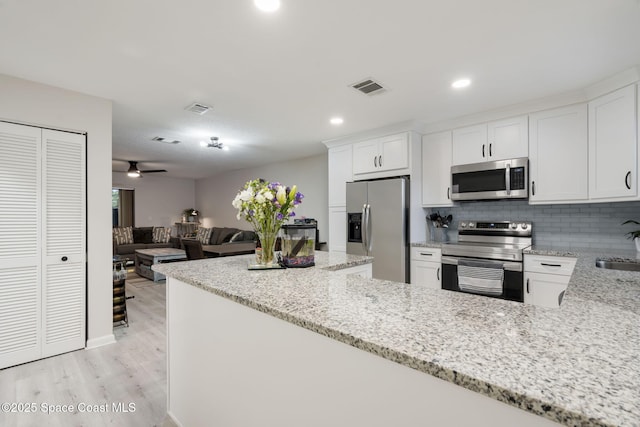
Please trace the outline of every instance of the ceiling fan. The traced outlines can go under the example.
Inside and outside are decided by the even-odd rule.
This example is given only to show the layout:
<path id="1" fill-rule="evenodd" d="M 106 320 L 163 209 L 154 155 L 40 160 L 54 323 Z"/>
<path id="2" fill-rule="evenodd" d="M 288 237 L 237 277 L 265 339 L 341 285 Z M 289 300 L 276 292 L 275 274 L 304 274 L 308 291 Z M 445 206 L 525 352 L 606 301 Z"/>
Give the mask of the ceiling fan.
<path id="1" fill-rule="evenodd" d="M 142 174 L 149 173 L 153 173 L 166 172 L 168 171 L 163 169 L 151 170 L 140 170 L 137 165 L 139 161 L 127 161 L 130 165 L 129 170 L 128 168 L 127 175 L 130 177 L 142 177 Z"/>

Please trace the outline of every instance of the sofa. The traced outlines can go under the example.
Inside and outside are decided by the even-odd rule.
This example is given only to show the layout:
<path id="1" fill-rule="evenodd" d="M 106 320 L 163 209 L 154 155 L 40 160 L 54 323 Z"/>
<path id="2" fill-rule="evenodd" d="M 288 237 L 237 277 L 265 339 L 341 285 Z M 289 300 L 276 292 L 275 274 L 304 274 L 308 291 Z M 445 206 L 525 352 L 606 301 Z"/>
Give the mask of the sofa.
<path id="1" fill-rule="evenodd" d="M 202 243 L 204 252 L 207 257 L 216 257 L 238 255 L 255 253 L 257 235 L 252 231 L 243 230 L 231 227 L 214 227 L 208 228 L 200 227 L 197 232 L 195 238 Z"/>
<path id="2" fill-rule="evenodd" d="M 135 251 L 139 249 L 172 248 L 180 248 L 180 239 L 176 237 L 171 237 L 171 227 L 115 227 L 113 230 L 113 256 L 122 256 L 133 259 L 135 255 Z"/>

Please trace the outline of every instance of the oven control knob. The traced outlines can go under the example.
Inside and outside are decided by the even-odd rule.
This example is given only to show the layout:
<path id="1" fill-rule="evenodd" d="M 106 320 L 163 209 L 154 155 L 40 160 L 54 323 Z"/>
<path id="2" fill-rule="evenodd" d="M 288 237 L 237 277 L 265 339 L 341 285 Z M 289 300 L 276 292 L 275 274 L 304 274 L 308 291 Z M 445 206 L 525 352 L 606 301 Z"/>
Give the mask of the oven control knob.
<path id="1" fill-rule="evenodd" d="M 511 229 L 515 229 L 513 230 L 517 229 L 518 225 L 515 223 L 511 223 L 510 225 Z"/>
<path id="2" fill-rule="evenodd" d="M 460 228 L 466 228 L 467 224 L 466 222 L 461 222 L 460 224 Z"/>
<path id="3" fill-rule="evenodd" d="M 522 223 L 521 226 L 523 230 L 526 230 L 528 228 L 528 224 L 526 223 Z"/>
<path id="4" fill-rule="evenodd" d="M 475 228 L 475 223 L 473 222 L 469 222 L 468 225 L 469 228 Z"/>

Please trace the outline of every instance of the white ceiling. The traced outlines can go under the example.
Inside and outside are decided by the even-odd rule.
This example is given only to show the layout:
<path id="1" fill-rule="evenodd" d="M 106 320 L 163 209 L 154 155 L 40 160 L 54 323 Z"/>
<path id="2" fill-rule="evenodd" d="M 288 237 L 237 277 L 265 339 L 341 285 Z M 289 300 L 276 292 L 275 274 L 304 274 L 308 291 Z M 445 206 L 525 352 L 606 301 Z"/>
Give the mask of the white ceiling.
<path id="1" fill-rule="evenodd" d="M 0 72 L 113 100 L 113 159 L 139 160 L 141 169 L 167 168 L 169 176 L 198 179 L 231 169 L 322 153 L 322 141 L 409 120 L 430 123 L 579 89 L 640 63 L 640 0 L 321 0 L 283 0 L 279 12 L 267 15 L 254 8 L 252 0 L 120 0 L 98 1 L 76 0 L 0 0 Z M 385 93 L 366 97 L 348 86 L 369 76 L 389 87 Z M 231 150 L 203 149 L 198 142 L 215 135 Z M 213 106 L 213 110 L 202 117 L 183 110 L 194 101 Z M 473 79 L 473 86 L 463 91 L 452 91 L 449 83 L 462 75 Z M 155 135 L 183 141 L 173 146 L 150 141 Z M 329 124 L 329 118 L 338 115 L 346 120 L 340 127 Z M 114 169 L 126 171 L 126 163 L 114 162 Z"/>

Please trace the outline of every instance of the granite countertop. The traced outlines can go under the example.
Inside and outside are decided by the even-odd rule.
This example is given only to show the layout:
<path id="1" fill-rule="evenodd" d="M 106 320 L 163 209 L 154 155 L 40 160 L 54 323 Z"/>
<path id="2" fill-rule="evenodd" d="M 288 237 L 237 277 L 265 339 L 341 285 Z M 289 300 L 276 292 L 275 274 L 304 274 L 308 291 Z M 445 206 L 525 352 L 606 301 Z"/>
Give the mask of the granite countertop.
<path id="1" fill-rule="evenodd" d="M 361 277 L 328 270 L 353 266 L 372 261 L 366 258 L 316 252 L 316 268 L 249 272 L 246 268 L 251 256 L 243 256 L 153 265 L 154 270 L 345 343 L 491 397 L 508 404 L 567 425 L 640 425 L 640 407 L 637 403 L 640 391 L 640 273 L 595 268 L 595 255 L 591 252 L 575 252 L 578 260 L 561 307 L 557 309 L 539 307 L 508 301 Z"/>

